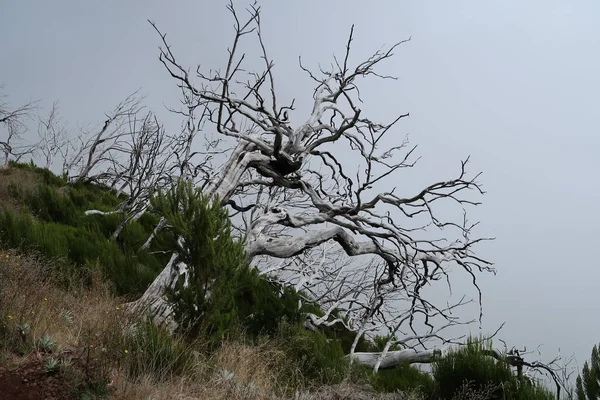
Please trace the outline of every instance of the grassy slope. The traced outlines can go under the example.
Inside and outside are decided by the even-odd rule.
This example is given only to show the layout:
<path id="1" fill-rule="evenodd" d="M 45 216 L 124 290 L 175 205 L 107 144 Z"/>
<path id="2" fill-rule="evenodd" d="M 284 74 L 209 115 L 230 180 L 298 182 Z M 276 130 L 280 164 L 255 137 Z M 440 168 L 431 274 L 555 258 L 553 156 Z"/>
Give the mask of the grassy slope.
<path id="1" fill-rule="evenodd" d="M 170 337 L 159 329 L 127 315 L 119 306 L 129 297 L 138 296 L 166 263 L 165 256 L 136 251 L 153 229 L 157 219 L 149 214 L 126 228 L 117 242 L 108 239 L 120 221 L 120 216 L 85 216 L 84 211 L 90 209 L 110 211 L 121 201 L 108 191 L 93 185 L 81 185 L 68 188 L 64 180 L 36 167 L 20 164 L 0 172 L 0 323 L 0 368 L 14 371 L 31 362 L 33 353 L 39 369 L 48 375 L 59 374 L 66 388 L 75 393 L 85 393 L 87 397 L 130 399 L 148 398 L 176 398 L 184 395 L 193 398 L 280 398 L 302 387 L 313 387 L 315 392 L 307 392 L 300 398 L 329 398 L 337 392 L 350 392 L 357 398 L 408 398 L 403 394 L 386 396 L 355 387 L 348 383 L 338 386 L 322 385 L 342 383 L 344 363 L 331 366 L 324 359 L 322 374 L 314 370 L 306 377 L 298 364 L 321 369 L 318 364 L 306 362 L 305 352 L 328 353 L 325 337 L 314 339 L 310 333 L 297 332 L 296 327 L 288 327 L 280 335 L 250 344 L 239 338 L 225 340 L 217 351 L 206 352 L 201 339 L 193 343 Z M 315 374 L 329 377 L 327 382 L 310 382 Z M 154 245 L 157 249 L 165 244 L 160 236 Z"/>
<path id="2" fill-rule="evenodd" d="M 434 390 L 433 379 L 406 365 L 373 376 L 361 368 L 350 370 L 340 356 L 352 340 L 351 336 L 331 330 L 324 335 L 305 331 L 297 326 L 282 325 L 276 335 L 249 342 L 240 334 L 225 338 L 219 348 L 208 350 L 201 337 L 193 342 L 170 336 L 154 326 L 127 314 L 119 307 L 129 298 L 139 296 L 166 263 L 166 255 L 151 253 L 165 247 L 168 238 L 159 236 L 148 252 L 137 252 L 157 222 L 156 216 L 146 215 L 137 222 L 127 225 L 118 241 L 110 241 L 109 237 L 120 222 L 120 216 L 85 216 L 83 212 L 91 208 L 110 212 L 121 200 L 104 188 L 92 185 L 67 186 L 65 181 L 43 169 L 20 164 L 0 172 L 0 378 L 29 365 L 38 372 L 38 389 L 51 384 L 45 380 L 50 376 L 75 398 L 98 398 L 131 399 L 155 398 L 246 399 L 268 398 L 329 399 L 424 399 L 414 393 L 419 387 L 431 394 Z M 465 373 L 455 371 L 453 362 L 439 368 L 451 382 L 460 381 Z M 486 399 L 481 393 L 465 387 L 467 393 L 456 398 Z M 478 360 L 464 360 L 466 370 L 473 365 L 484 365 Z M 397 393 L 376 393 L 363 385 L 370 384 L 381 390 Z M 478 370 L 504 376 L 493 367 Z M 363 343 L 364 350 L 372 349 L 376 344 Z"/>
<path id="3" fill-rule="evenodd" d="M 122 216 L 84 215 L 84 211 L 91 209 L 110 211 L 124 199 L 117 198 L 106 190 L 93 185 L 83 185 L 67 188 L 66 182 L 46 171 L 26 165 L 21 165 L 0 172 L 0 201 L 4 205 L 0 219 L 0 240 L 9 247 L 38 251 L 49 259 L 57 259 L 56 265 L 70 273 L 89 271 L 99 267 L 104 276 L 115 284 L 116 292 L 121 295 L 139 295 L 166 263 L 165 257 L 136 251 L 149 235 L 157 219 L 147 214 L 137 222 L 128 224 L 119 240 L 111 241 L 107 239 L 117 226 Z M 160 237 L 156 245 L 161 246 Z"/>
<path id="4" fill-rule="evenodd" d="M 114 296 L 109 285 L 97 275 L 90 284 L 71 281 L 69 290 L 62 288 L 48 274 L 48 264 L 34 254 L 25 255 L 12 250 L 0 250 L 0 280 L 4 283 L 0 292 L 0 369 L 12 371 L 35 363 L 43 371 L 53 359 L 58 361 L 56 372 L 50 371 L 45 375 L 60 375 L 67 392 L 90 398 L 135 399 L 153 398 L 160 399 L 182 398 L 213 399 L 231 399 L 284 398 L 296 389 L 286 386 L 286 379 L 298 371 L 291 371 L 293 366 L 286 362 L 286 353 L 278 340 L 266 340 L 256 345 L 249 345 L 237 340 L 227 341 L 215 352 L 204 352 L 202 342 L 188 343 L 172 338 L 151 325 L 138 322 L 118 307 L 124 299 Z M 301 399 L 328 399 L 337 392 L 352 392 L 355 398 L 405 399 L 410 397 L 401 394 L 388 396 L 346 384 L 317 388 L 322 394 L 306 392 Z"/>

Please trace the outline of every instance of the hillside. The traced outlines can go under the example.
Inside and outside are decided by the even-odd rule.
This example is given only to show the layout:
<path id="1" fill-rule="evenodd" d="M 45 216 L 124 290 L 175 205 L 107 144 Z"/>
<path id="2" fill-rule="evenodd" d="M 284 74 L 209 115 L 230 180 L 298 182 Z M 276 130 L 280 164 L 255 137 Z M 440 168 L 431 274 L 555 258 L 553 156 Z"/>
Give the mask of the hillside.
<path id="1" fill-rule="evenodd" d="M 125 303 L 140 296 L 167 262 L 173 243 L 168 231 L 159 234 L 149 249 L 140 249 L 158 221 L 158 216 L 148 213 L 127 224 L 116 240 L 110 238 L 120 222 L 121 215 L 85 215 L 86 210 L 112 211 L 126 196 L 117 197 L 107 189 L 93 184 L 68 185 L 67 181 L 33 165 L 13 164 L 0 172 L 0 322 L 0 387 L 6 388 L 2 395 L 15 400 L 45 398 L 175 399 L 179 398 L 218 399 L 409 399 L 440 398 L 444 385 L 442 378 L 450 376 L 454 386 L 469 376 L 442 363 L 434 367 L 434 378 L 406 365 L 372 374 L 370 369 L 355 365 L 350 368 L 345 357 L 354 335 L 336 327 L 312 332 L 302 328 L 296 293 L 275 287 L 250 271 L 235 269 L 225 279 L 229 286 L 222 286 L 219 293 L 231 293 L 231 298 L 224 303 L 218 295 L 202 316 L 203 321 L 195 331 L 172 335 L 148 321 L 126 311 Z M 517 385 L 513 374 L 507 366 L 469 352 L 465 366 L 479 365 L 476 388 L 471 385 L 452 389 L 454 398 L 490 398 L 499 389 L 492 382 L 509 383 L 519 387 L 519 398 L 552 398 L 543 388 Z M 386 341 L 361 339 L 358 350 L 378 352 Z"/>
<path id="2" fill-rule="evenodd" d="M 179 395 L 194 395 L 198 398 L 230 398 L 233 390 L 242 398 L 254 398 L 251 392 L 269 394 L 282 391 L 274 367 L 282 368 L 284 354 L 272 340 L 253 346 L 235 341 L 222 345 L 218 350 L 201 354 L 202 345 L 169 338 L 165 332 L 146 324 L 142 337 L 127 338 L 125 328 L 137 322 L 119 307 L 128 299 L 139 296 L 166 262 L 164 255 L 152 254 L 153 248 L 146 252 L 135 252 L 150 234 L 157 219 L 149 214 L 135 223 L 128 224 L 118 241 L 107 240 L 120 221 L 118 216 L 85 216 L 85 209 L 111 211 L 121 201 L 106 190 L 93 185 L 68 186 L 66 181 L 34 166 L 14 164 L 0 173 L 0 222 L 2 298 L 2 387 L 16 386 L 23 397 L 28 393 L 55 393 L 56 398 L 65 398 L 67 391 L 74 398 L 82 394 L 88 396 L 138 399 L 151 394 L 157 398 L 175 398 Z M 353 387 L 354 398 L 371 398 L 372 394 L 361 394 Z M 236 385 L 232 385 L 225 370 L 234 373 Z M 194 385 L 181 385 L 194 376 Z M 335 393 L 335 388 L 321 388 L 325 392 Z M 161 246 L 160 237 L 153 246 Z M 348 392 L 343 386 L 337 390 Z M 381 398 L 407 398 L 385 396 Z M 21 398 L 15 391 L 15 399 Z"/>

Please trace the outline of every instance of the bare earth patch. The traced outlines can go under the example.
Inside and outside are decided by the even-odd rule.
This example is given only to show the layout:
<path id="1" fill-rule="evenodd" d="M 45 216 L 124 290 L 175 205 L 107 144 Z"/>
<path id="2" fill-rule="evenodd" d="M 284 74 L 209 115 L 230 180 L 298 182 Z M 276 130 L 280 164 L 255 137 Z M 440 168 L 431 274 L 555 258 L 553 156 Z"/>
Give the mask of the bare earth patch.
<path id="1" fill-rule="evenodd" d="M 45 373 L 42 359 L 36 359 L 33 355 L 20 365 L 13 370 L 4 367 L 0 367 L 0 398 L 8 400 L 67 400 L 76 399 L 73 385 L 66 381 L 65 377 L 60 374 L 47 374 Z"/>

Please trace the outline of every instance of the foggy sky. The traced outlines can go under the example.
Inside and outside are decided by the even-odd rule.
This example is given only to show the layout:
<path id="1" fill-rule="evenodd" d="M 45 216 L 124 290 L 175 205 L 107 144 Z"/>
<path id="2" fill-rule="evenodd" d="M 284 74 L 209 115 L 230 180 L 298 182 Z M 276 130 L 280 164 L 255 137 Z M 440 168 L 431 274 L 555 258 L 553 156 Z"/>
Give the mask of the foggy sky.
<path id="1" fill-rule="evenodd" d="M 453 177 L 465 157 L 471 155 L 470 172 L 484 171 L 481 180 L 487 193 L 482 199 L 483 204 L 469 214 L 471 220 L 481 220 L 480 235 L 496 237 L 496 241 L 480 246 L 478 253 L 494 262 L 499 274 L 479 276 L 484 296 L 484 334 L 507 322 L 500 336 L 511 345 L 533 348 L 543 343 L 543 359 L 552 359 L 560 346 L 562 355 L 576 354 L 579 364 L 588 359 L 592 346 L 600 341 L 597 291 L 600 275 L 594 254 L 599 237 L 600 197 L 598 182 L 600 63 L 600 3 L 593 1 L 408 1 L 305 0 L 301 1 L 262 0 L 262 24 L 269 55 L 275 62 L 276 82 L 282 101 L 297 98 L 299 114 L 309 106 L 313 87 L 298 66 L 298 55 L 311 67 L 332 62 L 332 54 L 342 55 L 351 24 L 355 24 L 354 61 L 359 61 L 381 47 L 411 37 L 382 68 L 382 72 L 399 77 L 398 81 L 369 81 L 361 87 L 369 101 L 363 108 L 371 115 L 389 120 L 400 113 L 411 112 L 396 128 L 399 141 L 408 133 L 421 159 L 414 171 L 400 173 L 397 185 L 408 193 L 424 184 Z M 56 1 L 2 0 L 0 10 L 0 80 L 13 105 L 40 98 L 46 108 L 59 99 L 61 114 L 73 131 L 104 120 L 104 114 L 138 87 L 147 95 L 146 102 L 170 130 L 178 130 L 182 121 L 163 106 L 178 106 L 178 90 L 157 59 L 159 39 L 146 20 L 154 20 L 168 38 L 180 63 L 189 67 L 222 68 L 232 36 L 232 21 L 222 0 L 145 1 Z M 462 274 L 453 290 L 471 290 L 468 275 Z M 247 3 L 236 0 L 236 8 L 241 12 Z"/>

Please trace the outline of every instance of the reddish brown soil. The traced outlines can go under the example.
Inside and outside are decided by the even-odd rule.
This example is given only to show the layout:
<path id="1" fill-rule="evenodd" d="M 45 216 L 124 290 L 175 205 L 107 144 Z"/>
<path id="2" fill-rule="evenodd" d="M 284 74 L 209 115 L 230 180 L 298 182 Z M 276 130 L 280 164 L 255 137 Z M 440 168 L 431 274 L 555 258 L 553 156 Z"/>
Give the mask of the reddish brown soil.
<path id="1" fill-rule="evenodd" d="M 9 370 L 5 368 L 0 368 L 0 400 L 69 400 L 76 399 L 72 385 L 66 381 L 64 377 L 59 373 L 49 375 L 44 372 L 42 361 L 31 358 L 24 364 L 13 370 Z"/>

